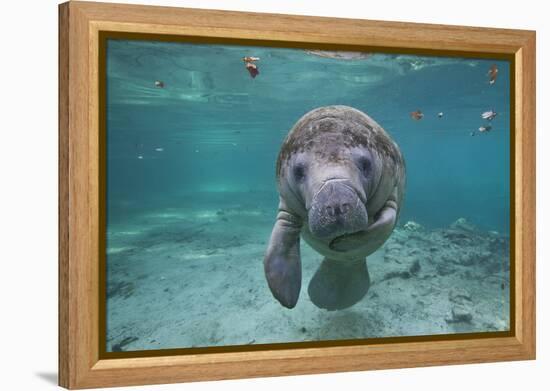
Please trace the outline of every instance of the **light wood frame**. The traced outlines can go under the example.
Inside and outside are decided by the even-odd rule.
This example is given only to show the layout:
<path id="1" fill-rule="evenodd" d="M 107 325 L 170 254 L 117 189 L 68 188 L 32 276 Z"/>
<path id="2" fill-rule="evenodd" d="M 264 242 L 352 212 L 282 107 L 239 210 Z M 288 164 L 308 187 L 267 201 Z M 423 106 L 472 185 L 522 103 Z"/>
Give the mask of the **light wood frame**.
<path id="1" fill-rule="evenodd" d="M 59 328 L 59 384 L 70 389 L 269 376 L 514 360 L 535 359 L 535 32 L 530 31 L 296 16 L 80 2 L 71 2 L 59 5 Z M 292 43 L 333 44 L 392 49 L 407 53 L 419 51 L 425 53 L 443 51 L 479 54 L 506 54 L 515 61 L 512 70 L 514 111 L 512 115 L 514 129 L 513 198 L 512 212 L 515 219 L 511 258 L 514 262 L 511 300 L 515 303 L 513 329 L 508 337 L 461 339 L 339 346 L 130 358 L 101 359 L 99 352 L 99 271 L 100 241 L 99 234 L 100 172 L 102 165 L 99 152 L 98 43 L 100 31 L 166 34 L 180 36 L 265 40 Z"/>

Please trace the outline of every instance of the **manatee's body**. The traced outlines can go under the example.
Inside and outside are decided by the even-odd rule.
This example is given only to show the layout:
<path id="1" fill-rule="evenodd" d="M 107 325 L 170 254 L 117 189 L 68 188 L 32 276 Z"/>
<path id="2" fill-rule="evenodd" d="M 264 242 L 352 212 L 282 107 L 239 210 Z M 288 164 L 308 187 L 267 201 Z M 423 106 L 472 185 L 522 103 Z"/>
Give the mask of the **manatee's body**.
<path id="1" fill-rule="evenodd" d="M 403 197 L 405 181 L 405 164 L 398 146 L 377 123 L 361 111 L 345 106 L 327 106 L 310 111 L 299 120 L 289 133 L 282 146 L 277 163 L 277 181 L 280 198 L 279 210 L 264 260 L 265 274 L 272 293 L 285 307 L 292 308 L 296 305 L 301 286 L 300 234 L 309 245 L 325 257 L 309 285 L 308 291 L 311 299 L 317 306 L 331 310 L 349 307 L 357 302 L 367 293 L 370 282 L 365 258 L 379 248 L 391 234 L 395 225 Z"/>

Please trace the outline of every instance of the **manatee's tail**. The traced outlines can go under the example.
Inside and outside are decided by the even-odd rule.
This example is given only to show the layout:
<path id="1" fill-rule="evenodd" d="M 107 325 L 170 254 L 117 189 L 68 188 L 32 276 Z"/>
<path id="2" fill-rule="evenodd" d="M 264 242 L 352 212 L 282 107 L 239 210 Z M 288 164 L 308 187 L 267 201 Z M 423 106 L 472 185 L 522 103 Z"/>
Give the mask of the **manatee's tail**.
<path id="1" fill-rule="evenodd" d="M 348 308 L 355 304 L 363 298 L 369 290 L 370 284 L 370 279 L 365 258 L 363 259 L 351 262 L 347 261 L 338 261 L 325 258 L 313 277 L 310 282 L 308 289 L 309 295 L 312 301 L 317 307 L 329 310 L 336 310 Z"/>

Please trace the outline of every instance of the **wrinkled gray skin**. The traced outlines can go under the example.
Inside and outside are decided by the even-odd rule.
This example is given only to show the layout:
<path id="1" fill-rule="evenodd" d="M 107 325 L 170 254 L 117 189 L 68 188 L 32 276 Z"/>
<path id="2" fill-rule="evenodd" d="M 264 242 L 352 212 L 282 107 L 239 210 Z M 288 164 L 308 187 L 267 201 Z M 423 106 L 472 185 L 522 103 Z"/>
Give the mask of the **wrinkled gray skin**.
<path id="1" fill-rule="evenodd" d="M 362 299 L 369 289 L 370 281 L 365 258 L 379 248 L 389 237 L 395 226 L 403 196 L 405 183 L 405 164 L 399 148 L 384 130 L 370 117 L 358 110 L 345 106 L 327 106 L 310 111 L 295 124 L 282 145 L 277 164 L 277 180 L 280 197 L 279 210 L 264 260 L 265 275 L 269 286 L 275 298 L 285 307 L 292 308 L 296 305 L 301 287 L 300 234 L 312 248 L 326 257 L 310 282 L 308 292 L 313 303 L 319 307 L 331 310 L 347 308 Z"/>

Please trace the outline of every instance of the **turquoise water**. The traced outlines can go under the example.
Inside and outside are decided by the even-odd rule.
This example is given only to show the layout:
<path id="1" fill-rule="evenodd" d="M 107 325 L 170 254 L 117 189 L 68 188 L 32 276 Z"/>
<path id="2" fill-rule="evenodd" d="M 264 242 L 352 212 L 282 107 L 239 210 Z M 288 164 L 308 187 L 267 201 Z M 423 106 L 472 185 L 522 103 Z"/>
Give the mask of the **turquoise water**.
<path id="1" fill-rule="evenodd" d="M 508 249 L 510 210 L 510 66 L 508 61 L 381 54 L 373 53 L 348 59 L 321 56 L 299 49 L 117 40 L 107 41 L 107 350 L 136 350 L 430 334 L 503 330 L 509 328 Z M 366 300 L 346 311 L 327 312 L 313 307 L 303 286 L 300 304 L 293 310 L 284 309 L 272 297 L 263 278 L 262 259 L 276 213 L 278 197 L 275 181 L 275 163 L 281 143 L 293 124 L 310 109 L 335 104 L 352 106 L 372 116 L 400 146 L 408 168 L 405 199 L 395 237 L 368 261 L 374 284 Z M 449 226 L 460 217 L 468 221 L 468 248 L 473 254 L 471 264 L 451 261 L 456 270 L 439 274 L 445 254 L 425 256 L 419 278 L 382 280 L 391 266 L 387 245 L 396 244 L 405 258 L 415 251 L 408 243 L 423 246 L 453 249 L 458 242 L 447 243 Z M 453 284 L 481 300 L 471 305 L 472 321 L 447 321 L 456 304 L 448 287 Z M 305 285 L 321 257 L 303 244 Z M 241 60 L 245 55 L 258 57 L 259 76 L 252 79 Z M 479 133 L 478 128 L 489 123 L 481 118 L 481 112 L 496 110 L 491 132 Z M 494 63 L 499 70 L 496 82 L 491 86 L 487 72 Z M 418 231 L 402 228 L 410 220 L 422 225 Z M 409 113 L 420 109 L 425 117 L 419 121 L 412 120 Z M 420 297 L 409 307 L 399 295 Z M 384 295 L 383 287 L 396 296 L 383 301 Z M 476 261 L 478 252 L 494 261 Z"/>

